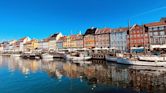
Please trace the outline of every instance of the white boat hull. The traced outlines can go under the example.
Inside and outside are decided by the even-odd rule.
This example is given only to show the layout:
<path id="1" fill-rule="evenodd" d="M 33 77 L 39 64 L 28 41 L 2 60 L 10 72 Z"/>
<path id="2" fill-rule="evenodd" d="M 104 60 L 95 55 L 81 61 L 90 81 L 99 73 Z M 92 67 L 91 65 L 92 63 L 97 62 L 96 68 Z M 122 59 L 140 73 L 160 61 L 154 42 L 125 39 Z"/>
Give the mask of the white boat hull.
<path id="1" fill-rule="evenodd" d="M 166 58 L 165 57 L 153 56 L 139 56 L 139 58 L 138 56 L 139 60 L 146 61 L 158 61 L 162 62 L 166 61 Z"/>
<path id="2" fill-rule="evenodd" d="M 78 61 L 82 61 L 89 60 L 92 58 L 88 56 L 89 57 L 76 57 L 68 55 L 66 55 L 66 60 Z"/>
<path id="3" fill-rule="evenodd" d="M 105 57 L 106 61 L 116 62 L 117 61 L 117 57 L 113 57 L 113 56 L 106 55 Z"/>
<path id="4" fill-rule="evenodd" d="M 18 54 L 13 54 L 10 56 L 15 57 L 20 57 L 22 55 Z"/>
<path id="5" fill-rule="evenodd" d="M 53 59 L 53 56 L 49 54 L 43 54 L 42 57 L 42 59 Z"/>
<path id="6" fill-rule="evenodd" d="M 126 58 L 118 58 L 117 61 L 117 63 L 121 64 L 132 65 L 146 66 L 151 66 L 164 67 L 162 66 L 166 67 L 166 61 L 164 62 L 155 62 L 147 61 L 143 61 L 135 60 L 137 61 L 132 61 Z"/>

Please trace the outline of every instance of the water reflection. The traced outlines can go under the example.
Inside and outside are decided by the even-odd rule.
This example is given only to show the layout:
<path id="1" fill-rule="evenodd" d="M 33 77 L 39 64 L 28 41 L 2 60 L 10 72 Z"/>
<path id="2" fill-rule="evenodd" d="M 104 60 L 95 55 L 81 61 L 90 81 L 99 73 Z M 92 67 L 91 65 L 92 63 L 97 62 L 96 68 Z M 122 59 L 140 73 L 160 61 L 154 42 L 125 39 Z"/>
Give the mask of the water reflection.
<path id="1" fill-rule="evenodd" d="M 32 73 L 36 73 L 39 71 L 43 71 L 47 73 L 50 77 L 58 80 L 60 81 L 64 80 L 61 78 L 66 77 L 72 80 L 75 79 L 79 79 L 81 83 L 82 82 L 86 81 L 91 87 L 92 91 L 93 90 L 101 86 L 106 86 L 129 89 L 135 90 L 137 92 L 162 92 L 166 91 L 166 69 L 161 67 L 153 67 L 133 66 L 128 66 L 113 64 L 108 63 L 104 61 L 95 60 L 91 62 L 80 62 L 80 65 L 79 62 L 66 62 L 62 60 L 56 60 L 52 61 L 47 60 L 43 61 L 39 60 L 26 60 L 18 58 L 0 57 L 0 67 L 7 66 L 9 71 L 14 73 L 17 70 L 21 71 L 25 76 L 27 76 Z"/>

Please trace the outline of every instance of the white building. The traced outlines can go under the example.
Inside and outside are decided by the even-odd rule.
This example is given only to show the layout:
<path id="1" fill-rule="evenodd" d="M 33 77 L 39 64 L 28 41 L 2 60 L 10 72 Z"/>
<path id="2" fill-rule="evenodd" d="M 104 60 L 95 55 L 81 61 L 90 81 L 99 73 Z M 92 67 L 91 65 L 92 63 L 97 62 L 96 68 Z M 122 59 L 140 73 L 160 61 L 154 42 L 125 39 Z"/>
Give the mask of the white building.
<path id="1" fill-rule="evenodd" d="M 19 39 L 14 45 L 14 52 L 21 52 L 25 50 L 24 48 L 24 44 L 32 39 L 28 38 L 30 37 L 26 37 Z"/>
<path id="2" fill-rule="evenodd" d="M 127 51 L 127 34 L 128 28 L 119 28 L 117 29 L 113 29 L 110 34 L 110 48 L 115 49 L 122 51 Z"/>

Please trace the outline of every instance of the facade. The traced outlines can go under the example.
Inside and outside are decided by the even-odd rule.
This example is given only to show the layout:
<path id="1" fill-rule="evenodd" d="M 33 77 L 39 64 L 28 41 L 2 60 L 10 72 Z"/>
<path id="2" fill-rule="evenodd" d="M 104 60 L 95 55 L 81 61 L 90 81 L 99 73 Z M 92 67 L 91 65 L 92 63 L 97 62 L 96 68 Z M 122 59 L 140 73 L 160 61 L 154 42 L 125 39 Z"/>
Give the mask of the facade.
<path id="1" fill-rule="evenodd" d="M 127 34 L 128 28 L 119 28 L 115 29 L 112 29 L 111 33 L 110 34 L 110 47 L 111 49 L 115 49 L 125 52 L 123 51 L 127 51 Z"/>
<path id="2" fill-rule="evenodd" d="M 148 43 L 149 39 L 148 36 L 148 32 L 144 30 L 144 27 L 142 26 L 140 26 L 136 24 L 134 25 L 133 26 L 129 31 L 128 34 L 128 49 L 134 49 L 140 47 L 144 47 L 142 48 L 147 47 L 148 49 Z"/>
<path id="3" fill-rule="evenodd" d="M 42 44 L 42 49 L 45 50 L 49 50 L 49 39 L 47 39 L 49 38 L 45 39 L 41 42 Z"/>
<path id="4" fill-rule="evenodd" d="M 102 29 L 97 29 L 97 31 L 95 33 L 95 43 L 96 41 L 95 46 L 97 48 L 110 48 L 110 35 L 111 29 L 109 28 L 106 28 Z"/>
<path id="5" fill-rule="evenodd" d="M 56 43 L 60 38 L 61 36 L 62 38 L 62 34 L 61 33 L 57 33 L 52 35 L 49 37 L 49 49 L 57 49 L 56 44 Z"/>
<path id="6" fill-rule="evenodd" d="M 56 43 L 56 47 L 59 49 L 63 49 L 63 43 L 65 40 L 66 36 L 63 36 L 59 38 Z"/>
<path id="7" fill-rule="evenodd" d="M 97 29 L 98 28 L 89 28 L 91 29 L 87 29 L 84 35 L 84 42 L 83 40 L 84 44 L 84 48 L 89 48 L 90 49 L 95 48 L 95 33 Z"/>
<path id="8" fill-rule="evenodd" d="M 145 24 L 145 29 L 148 33 L 149 35 L 149 39 L 150 49 L 156 48 L 166 44 L 166 19 L 164 18 L 163 18 L 159 21 L 161 22 L 155 22 L 147 24 Z"/>
<path id="9" fill-rule="evenodd" d="M 23 51 L 33 51 L 38 48 L 38 40 L 34 39 L 30 40 L 32 41 L 28 41 L 27 43 L 24 44 L 25 49 L 24 47 L 25 50 Z"/>
<path id="10" fill-rule="evenodd" d="M 69 48 L 69 44 L 70 40 L 69 36 L 65 36 L 63 39 L 63 48 L 65 49 Z"/>
<path id="11" fill-rule="evenodd" d="M 79 48 L 83 48 L 83 35 L 79 34 L 75 35 L 70 36 L 70 40 L 71 40 L 70 44 L 70 48 L 77 48 L 77 49 Z"/>
<path id="12" fill-rule="evenodd" d="M 21 52 L 25 50 L 24 48 L 24 44 L 32 39 L 28 38 L 30 37 L 25 37 L 18 40 L 18 41 L 14 43 L 14 52 Z"/>
<path id="13" fill-rule="evenodd" d="M 4 52 L 3 51 L 3 44 L 0 44 L 0 53 Z"/>
<path id="14" fill-rule="evenodd" d="M 41 41 L 38 41 L 38 49 L 43 49 L 43 40 L 39 40 Z"/>

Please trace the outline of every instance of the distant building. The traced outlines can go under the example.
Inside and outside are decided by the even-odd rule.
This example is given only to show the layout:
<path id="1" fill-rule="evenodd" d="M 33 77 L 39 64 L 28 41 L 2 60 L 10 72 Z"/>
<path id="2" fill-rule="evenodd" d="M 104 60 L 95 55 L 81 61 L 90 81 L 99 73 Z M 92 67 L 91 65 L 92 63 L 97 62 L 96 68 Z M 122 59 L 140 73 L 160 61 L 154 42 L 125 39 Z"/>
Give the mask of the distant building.
<path id="1" fill-rule="evenodd" d="M 142 26 L 140 26 L 136 24 L 134 25 L 133 25 L 132 29 L 131 27 L 128 33 L 128 50 L 129 48 L 132 49 L 136 49 L 140 47 L 144 48 L 144 47 L 148 48 L 148 43 L 149 39 L 148 36 L 148 32 L 144 30 L 144 27 Z"/>
<path id="2" fill-rule="evenodd" d="M 91 29 L 87 29 L 84 35 L 84 48 L 91 48 L 89 49 L 94 48 L 95 48 L 95 33 L 97 29 L 98 28 L 89 28 Z"/>
<path id="3" fill-rule="evenodd" d="M 63 47 L 64 49 L 63 44 L 66 39 L 66 36 L 63 36 L 59 38 L 56 43 L 56 47 L 59 49 L 63 49 Z"/>
<path id="4" fill-rule="evenodd" d="M 69 36 L 65 36 L 63 39 L 63 48 L 66 49 L 70 47 L 69 41 L 70 43 L 70 37 Z"/>
<path id="5" fill-rule="evenodd" d="M 3 44 L 0 43 L 0 53 L 4 52 L 3 51 Z"/>
<path id="6" fill-rule="evenodd" d="M 70 43 L 70 48 L 77 48 L 75 49 L 83 48 L 83 35 L 79 34 L 75 35 L 71 35 L 70 38 L 71 42 Z"/>
<path id="7" fill-rule="evenodd" d="M 20 39 L 14 43 L 14 52 L 21 52 L 25 50 L 24 48 L 24 44 L 32 39 L 28 38 L 30 37 L 25 37 Z"/>
<path id="8" fill-rule="evenodd" d="M 112 30 L 110 34 L 110 48 L 113 49 L 114 49 L 122 51 L 127 51 L 127 34 L 128 28 L 118 28 L 116 29 L 112 29 Z"/>
<path id="9" fill-rule="evenodd" d="M 56 44 L 56 43 L 59 39 L 59 38 L 63 36 L 62 33 L 58 33 L 51 35 L 49 38 L 49 49 L 57 49 Z"/>
<path id="10" fill-rule="evenodd" d="M 25 50 L 23 51 L 33 51 L 38 48 L 38 40 L 34 39 L 33 39 L 29 41 L 24 44 L 24 48 Z"/>
<path id="11" fill-rule="evenodd" d="M 51 36 L 40 41 L 39 42 L 39 47 L 38 48 L 43 50 L 47 50 L 54 49 L 52 50 L 57 49 L 56 42 L 60 39 L 58 38 L 62 37 L 62 34 L 60 33 L 56 33 L 52 35 Z"/>
<path id="12" fill-rule="evenodd" d="M 166 18 L 163 18 L 159 21 L 161 22 L 155 22 L 143 25 L 145 26 L 145 31 L 147 31 L 149 35 L 149 39 L 150 49 L 157 48 L 158 48 L 162 45 L 165 45 L 166 43 Z M 166 46 L 165 47 L 166 49 Z"/>
<path id="13" fill-rule="evenodd" d="M 104 28 L 102 29 L 97 29 L 95 33 L 95 47 L 98 48 L 110 48 L 110 35 L 111 29 L 109 28 Z"/>

